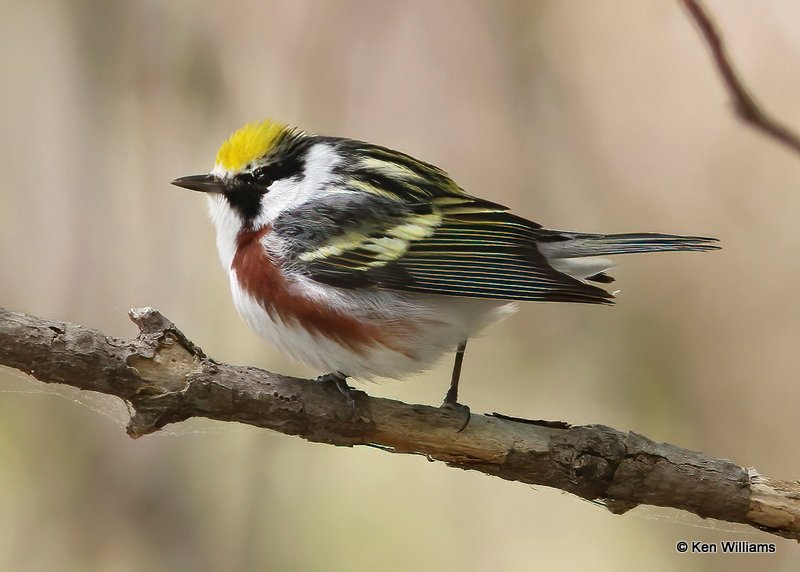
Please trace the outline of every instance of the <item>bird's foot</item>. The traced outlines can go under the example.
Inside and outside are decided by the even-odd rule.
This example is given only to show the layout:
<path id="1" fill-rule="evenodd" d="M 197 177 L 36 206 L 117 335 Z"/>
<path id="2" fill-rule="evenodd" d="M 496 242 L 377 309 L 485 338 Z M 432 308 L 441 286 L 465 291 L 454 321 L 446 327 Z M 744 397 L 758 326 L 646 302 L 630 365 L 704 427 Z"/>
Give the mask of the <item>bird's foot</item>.
<path id="1" fill-rule="evenodd" d="M 447 409 L 464 415 L 464 421 L 457 431 L 459 433 L 463 431 L 469 424 L 471 417 L 471 411 L 469 406 L 459 403 L 454 399 L 449 399 L 449 392 L 440 407 L 443 409 Z"/>
<path id="2" fill-rule="evenodd" d="M 322 383 L 333 384 L 341 394 L 352 411 L 356 411 L 355 393 L 357 392 L 347 384 L 347 375 L 343 374 L 340 372 L 333 372 L 322 375 L 317 378 L 317 381 Z"/>

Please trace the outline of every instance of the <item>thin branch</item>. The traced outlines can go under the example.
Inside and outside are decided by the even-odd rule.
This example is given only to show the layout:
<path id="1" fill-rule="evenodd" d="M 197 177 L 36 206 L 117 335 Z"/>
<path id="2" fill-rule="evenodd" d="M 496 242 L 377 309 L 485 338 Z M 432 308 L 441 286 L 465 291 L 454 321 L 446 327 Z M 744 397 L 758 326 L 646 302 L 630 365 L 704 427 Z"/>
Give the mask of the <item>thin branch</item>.
<path id="1" fill-rule="evenodd" d="M 751 94 L 740 78 L 733 66 L 722 39 L 708 12 L 698 0 L 678 0 L 683 4 L 698 27 L 710 50 L 715 64 L 734 104 L 736 112 L 742 120 L 800 154 L 800 137 L 784 124 L 767 113 Z"/>
<path id="2" fill-rule="evenodd" d="M 464 432 L 457 431 L 464 421 L 460 412 L 372 397 L 358 391 L 355 410 L 351 409 L 334 386 L 282 376 L 258 369 L 219 363 L 208 357 L 159 312 L 146 308 L 131 311 L 130 315 L 141 331 L 136 339 L 117 339 L 85 327 L 0 309 L 0 365 L 10 366 L 47 383 L 62 383 L 123 398 L 134 411 L 126 431 L 136 438 L 192 416 L 245 423 L 314 441 L 342 446 L 369 445 L 389 452 L 422 454 L 453 467 L 478 471 L 505 479 L 558 488 L 584 498 L 602 502 L 612 512 L 620 514 L 640 504 L 674 507 L 707 517 L 749 525 L 786 538 L 800 539 L 800 484 L 767 477 L 733 463 L 600 425 L 574 426 L 559 422 L 532 421 L 497 415 L 474 415 Z"/>

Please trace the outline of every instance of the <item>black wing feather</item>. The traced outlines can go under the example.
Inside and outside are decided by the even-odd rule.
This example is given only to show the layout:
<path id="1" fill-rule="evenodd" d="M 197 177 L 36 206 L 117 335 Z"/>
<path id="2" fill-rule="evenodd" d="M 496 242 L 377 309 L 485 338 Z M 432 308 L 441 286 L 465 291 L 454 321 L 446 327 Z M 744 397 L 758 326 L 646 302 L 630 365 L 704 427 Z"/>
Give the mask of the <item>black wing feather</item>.
<path id="1" fill-rule="evenodd" d="M 439 208 L 436 201 L 403 201 L 385 196 L 360 193 L 332 193 L 283 213 L 273 224 L 273 230 L 285 246 L 287 268 L 323 283 L 346 288 L 380 287 L 412 292 L 504 300 L 530 300 L 593 303 L 611 303 L 612 295 L 600 288 L 587 284 L 553 269 L 534 244 L 539 225 L 506 212 L 505 207 L 461 194 L 444 195 Z M 392 239 L 392 229 L 415 220 L 434 220 L 429 235 L 406 240 Z M 402 246 L 397 252 L 376 254 L 374 244 L 388 239 L 394 247 Z"/>

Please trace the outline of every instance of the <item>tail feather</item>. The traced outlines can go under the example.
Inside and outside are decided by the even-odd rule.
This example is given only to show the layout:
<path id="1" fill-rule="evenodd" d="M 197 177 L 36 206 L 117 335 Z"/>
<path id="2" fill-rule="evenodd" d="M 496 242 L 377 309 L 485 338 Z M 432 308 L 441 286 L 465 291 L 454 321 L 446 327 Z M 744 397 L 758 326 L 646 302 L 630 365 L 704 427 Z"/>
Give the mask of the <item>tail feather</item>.
<path id="1" fill-rule="evenodd" d="M 718 239 L 714 238 L 695 236 L 685 236 L 655 233 L 638 233 L 612 234 L 608 235 L 566 232 L 557 232 L 545 242 L 538 242 L 539 251 L 550 260 L 557 259 L 653 252 L 680 251 L 706 251 L 719 249 Z"/>

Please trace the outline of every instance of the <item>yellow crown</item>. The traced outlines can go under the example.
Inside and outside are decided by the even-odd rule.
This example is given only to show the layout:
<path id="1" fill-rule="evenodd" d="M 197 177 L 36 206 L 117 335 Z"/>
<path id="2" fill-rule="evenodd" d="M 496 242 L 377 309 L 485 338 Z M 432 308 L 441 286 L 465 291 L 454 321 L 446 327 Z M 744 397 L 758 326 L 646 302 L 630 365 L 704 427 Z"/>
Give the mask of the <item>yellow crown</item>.
<path id="1" fill-rule="evenodd" d="M 228 171 L 239 171 L 255 160 L 262 157 L 272 149 L 282 134 L 286 133 L 291 128 L 268 119 L 261 122 L 248 123 L 234 132 L 221 146 L 216 157 L 216 163 Z"/>

